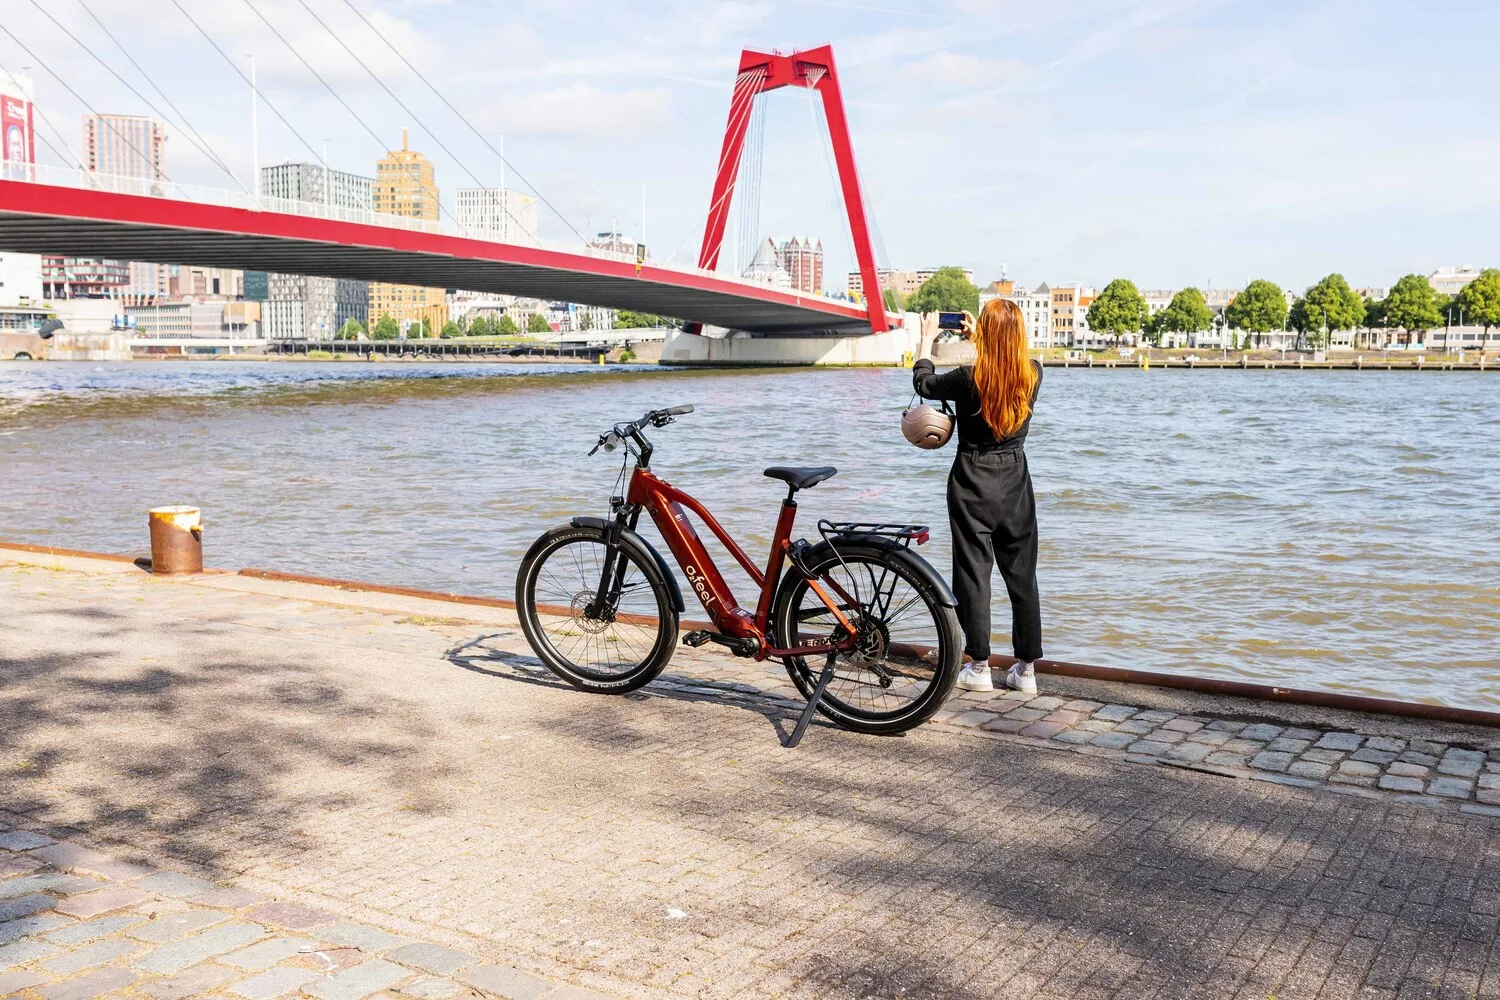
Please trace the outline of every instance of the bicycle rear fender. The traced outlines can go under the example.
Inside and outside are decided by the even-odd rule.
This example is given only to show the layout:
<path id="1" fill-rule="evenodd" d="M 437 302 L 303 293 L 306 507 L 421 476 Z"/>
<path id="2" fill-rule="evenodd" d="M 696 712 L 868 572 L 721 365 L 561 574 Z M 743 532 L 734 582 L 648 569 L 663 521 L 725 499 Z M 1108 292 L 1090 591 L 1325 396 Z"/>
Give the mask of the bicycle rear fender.
<path id="1" fill-rule="evenodd" d="M 836 540 L 843 544 L 878 550 L 882 553 L 883 561 L 899 562 L 910 569 L 932 588 L 942 606 L 957 607 L 957 601 L 948 583 L 929 562 L 894 538 L 880 535 L 855 533 L 835 536 Z M 832 549 L 830 542 L 825 540 L 809 547 L 804 558 L 807 562 L 819 562 L 825 553 L 830 553 Z M 796 567 L 789 565 L 788 573 L 796 573 Z"/>
<path id="2" fill-rule="evenodd" d="M 684 599 L 675 575 L 670 569 L 664 559 L 654 547 L 637 532 L 622 526 L 620 530 L 620 542 L 622 546 L 633 551 L 637 555 L 649 558 L 659 569 L 667 584 L 673 606 L 680 615 L 685 611 Z M 594 528 L 607 533 L 612 526 L 612 522 L 603 518 L 590 516 L 578 516 L 572 518 L 570 522 L 573 527 L 583 527 Z"/>

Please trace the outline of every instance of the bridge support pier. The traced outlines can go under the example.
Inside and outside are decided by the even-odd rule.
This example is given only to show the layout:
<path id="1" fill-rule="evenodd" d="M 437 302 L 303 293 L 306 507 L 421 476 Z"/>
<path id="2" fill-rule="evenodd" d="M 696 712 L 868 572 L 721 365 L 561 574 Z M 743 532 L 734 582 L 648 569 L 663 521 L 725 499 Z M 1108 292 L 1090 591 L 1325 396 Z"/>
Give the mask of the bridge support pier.
<path id="1" fill-rule="evenodd" d="M 749 336 L 738 334 L 718 338 L 676 331 L 669 335 L 662 349 L 660 365 L 747 367 L 777 366 L 888 367 L 907 365 L 918 344 L 918 319 L 909 313 L 904 324 L 894 315 L 892 329 L 882 333 L 847 336 L 825 335 Z"/>

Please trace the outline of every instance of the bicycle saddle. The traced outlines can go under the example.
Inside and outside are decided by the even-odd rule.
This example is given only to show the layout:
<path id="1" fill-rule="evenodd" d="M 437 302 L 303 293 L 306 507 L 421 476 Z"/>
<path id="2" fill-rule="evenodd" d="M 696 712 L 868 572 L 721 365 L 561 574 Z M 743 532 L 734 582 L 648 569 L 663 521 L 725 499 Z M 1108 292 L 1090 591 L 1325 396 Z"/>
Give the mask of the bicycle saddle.
<path id="1" fill-rule="evenodd" d="M 764 476 L 786 482 L 794 491 L 813 486 L 836 475 L 837 468 L 829 466 L 821 467 L 771 467 L 764 470 Z"/>

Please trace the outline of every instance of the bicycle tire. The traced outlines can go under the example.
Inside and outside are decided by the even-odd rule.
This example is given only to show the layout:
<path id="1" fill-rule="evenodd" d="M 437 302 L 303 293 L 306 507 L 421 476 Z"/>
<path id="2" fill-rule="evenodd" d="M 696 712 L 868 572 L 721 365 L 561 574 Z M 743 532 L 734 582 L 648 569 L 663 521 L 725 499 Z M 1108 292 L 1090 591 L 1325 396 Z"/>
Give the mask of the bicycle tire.
<path id="1" fill-rule="evenodd" d="M 516 605 L 522 631 L 536 656 L 556 675 L 584 692 L 622 694 L 638 689 L 657 677 L 673 654 L 680 622 L 668 585 L 655 561 L 624 545 L 618 555 L 627 562 L 624 579 L 628 597 L 617 620 L 608 623 L 585 617 L 582 608 L 594 596 L 606 543 L 605 531 L 594 526 L 567 524 L 542 534 L 528 551 L 517 574 Z"/>
<path id="2" fill-rule="evenodd" d="M 857 612 L 864 623 L 875 626 L 865 631 L 883 634 L 885 648 L 838 654 L 835 676 L 818 705 L 819 712 L 842 727 L 868 734 L 887 735 L 906 731 L 929 719 L 952 693 L 962 655 L 962 635 L 954 608 L 945 604 L 914 552 L 857 541 L 835 539 L 806 568 L 816 576 L 830 575 L 860 604 Z M 773 607 L 773 639 L 780 648 L 794 648 L 805 641 L 827 639 L 841 628 L 794 566 L 782 580 Z M 889 574 L 912 593 L 910 600 L 921 602 L 920 620 L 901 624 L 899 637 L 890 601 L 883 612 L 858 588 L 865 573 L 877 590 L 882 574 Z M 783 658 L 790 678 L 805 698 L 810 698 L 826 659 L 818 653 L 812 665 L 803 655 Z M 878 708 L 871 699 L 874 687 L 912 689 L 908 699 Z M 917 645 L 932 646 L 933 653 L 923 658 L 907 647 Z"/>

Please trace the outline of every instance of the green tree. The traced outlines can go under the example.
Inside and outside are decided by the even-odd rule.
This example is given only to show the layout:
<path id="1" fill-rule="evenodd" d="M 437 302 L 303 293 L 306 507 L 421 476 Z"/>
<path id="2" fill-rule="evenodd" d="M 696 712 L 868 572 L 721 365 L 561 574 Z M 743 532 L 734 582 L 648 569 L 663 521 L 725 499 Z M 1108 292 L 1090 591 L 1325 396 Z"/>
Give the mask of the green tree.
<path id="1" fill-rule="evenodd" d="M 412 321 L 407 331 L 407 335 L 408 339 L 424 339 L 431 336 L 431 329 L 427 319 L 420 319 Z"/>
<path id="2" fill-rule="evenodd" d="M 1323 331 L 1353 330 L 1363 324 L 1365 316 L 1364 301 L 1351 289 L 1342 274 L 1334 273 L 1327 276 L 1308 290 L 1304 298 L 1294 305 L 1289 322 L 1306 335 L 1313 346 L 1326 346 L 1323 341 Z M 1301 313 L 1297 312 L 1297 305 L 1301 305 Z"/>
<path id="3" fill-rule="evenodd" d="M 440 338 L 445 339 L 450 339 L 463 336 L 463 332 L 457 323 L 450 319 L 443 326 L 440 333 Z"/>
<path id="4" fill-rule="evenodd" d="M 400 327 L 392 316 L 387 313 L 382 315 L 375 325 L 371 337 L 375 340 L 394 340 L 398 338 L 400 333 Z"/>
<path id="5" fill-rule="evenodd" d="M 365 325 L 356 318 L 351 316 L 345 320 L 335 335 L 335 339 L 344 340 L 357 340 L 366 333 Z"/>
<path id="6" fill-rule="evenodd" d="M 493 323 L 493 328 L 495 335 L 502 336 L 513 336 L 520 332 L 519 328 L 513 318 L 507 314 L 503 314 Z"/>
<path id="7" fill-rule="evenodd" d="M 1215 314 L 1207 305 L 1202 292 L 1194 287 L 1187 287 L 1176 292 L 1168 306 L 1149 319 L 1147 332 L 1158 342 L 1162 333 L 1195 333 L 1208 330 L 1213 324 Z M 1092 316 L 1089 321 L 1092 327 Z"/>
<path id="8" fill-rule="evenodd" d="M 1303 297 L 1295 300 L 1289 311 L 1287 320 L 1290 327 L 1298 332 L 1300 341 L 1304 341 L 1315 348 L 1318 346 L 1323 324 L 1322 311 L 1315 307 L 1310 307 L 1307 299 Z"/>
<path id="9" fill-rule="evenodd" d="M 1226 308 L 1226 319 L 1230 328 L 1259 335 L 1283 328 L 1287 319 L 1288 307 L 1281 289 L 1275 283 L 1262 279 L 1258 279 L 1249 283 L 1245 289 L 1236 295 Z"/>
<path id="10" fill-rule="evenodd" d="M 1445 301 L 1440 294 L 1433 289 L 1426 277 L 1418 274 L 1408 274 L 1397 281 L 1383 303 L 1385 323 L 1388 327 L 1405 329 L 1409 334 L 1430 329 L 1443 323 L 1443 317 L 1439 303 Z"/>
<path id="11" fill-rule="evenodd" d="M 652 314 L 642 313 L 626 310 L 620 310 L 616 312 L 615 325 L 616 329 L 650 328 L 660 324 L 660 318 Z"/>
<path id="12" fill-rule="evenodd" d="M 593 321 L 592 314 L 586 311 L 582 311 L 579 317 L 579 330 L 586 331 L 593 329 Z"/>
<path id="13" fill-rule="evenodd" d="M 889 312 L 901 312 L 905 310 L 906 306 L 906 299 L 899 291 L 889 288 L 885 288 L 882 294 L 883 302 L 885 309 Z"/>
<path id="14" fill-rule="evenodd" d="M 1141 333 L 1149 317 L 1149 309 L 1144 298 L 1134 284 L 1127 279 L 1112 280 L 1088 308 L 1087 317 L 1090 329 L 1098 333 L 1108 333 L 1118 337 Z"/>
<path id="15" fill-rule="evenodd" d="M 1456 297 L 1453 305 L 1462 309 L 1465 320 L 1481 324 L 1484 328 L 1483 349 L 1488 349 L 1490 327 L 1500 324 L 1500 269 L 1487 268 L 1461 290 Z"/>
<path id="16" fill-rule="evenodd" d="M 527 333 L 548 333 L 552 332 L 551 326 L 544 314 L 540 313 L 532 313 L 527 322 L 526 329 Z"/>
<path id="17" fill-rule="evenodd" d="M 492 335 L 493 327 L 488 317 L 483 315 L 474 316 L 469 322 L 466 335 L 470 337 L 484 337 Z"/>
<path id="18" fill-rule="evenodd" d="M 967 311 L 977 314 L 979 310 L 979 289 L 966 277 L 962 267 L 948 266 L 939 269 L 918 288 L 907 304 L 910 310 L 921 313 L 941 311 Z"/>

